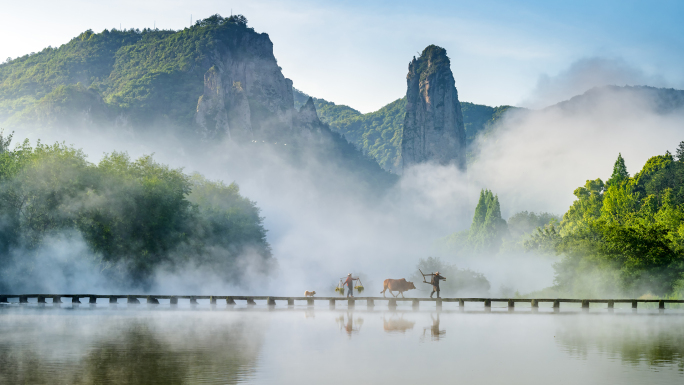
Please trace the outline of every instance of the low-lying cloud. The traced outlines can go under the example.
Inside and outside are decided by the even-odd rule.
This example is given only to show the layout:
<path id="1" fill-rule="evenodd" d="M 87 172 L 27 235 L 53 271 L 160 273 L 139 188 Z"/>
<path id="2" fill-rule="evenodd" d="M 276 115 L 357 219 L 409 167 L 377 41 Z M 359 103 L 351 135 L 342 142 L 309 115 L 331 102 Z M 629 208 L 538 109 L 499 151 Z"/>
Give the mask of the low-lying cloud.
<path id="1" fill-rule="evenodd" d="M 672 86 L 661 76 L 649 74 L 621 58 L 589 57 L 575 61 L 565 70 L 554 76 L 544 74 L 540 76 L 535 87 L 529 96 L 522 101 L 521 106 L 536 109 L 546 107 L 581 94 L 592 88 L 609 85 L 622 86 L 648 85 L 658 87 Z"/>

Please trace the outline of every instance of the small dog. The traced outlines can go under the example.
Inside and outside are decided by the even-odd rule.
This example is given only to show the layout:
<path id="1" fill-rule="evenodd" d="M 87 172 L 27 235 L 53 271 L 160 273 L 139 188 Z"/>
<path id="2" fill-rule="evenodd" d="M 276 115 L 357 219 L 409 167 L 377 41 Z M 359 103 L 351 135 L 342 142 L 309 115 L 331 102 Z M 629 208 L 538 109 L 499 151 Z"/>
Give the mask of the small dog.
<path id="1" fill-rule="evenodd" d="M 312 297 L 317 293 L 314 291 L 305 291 L 304 296 L 307 297 Z"/>

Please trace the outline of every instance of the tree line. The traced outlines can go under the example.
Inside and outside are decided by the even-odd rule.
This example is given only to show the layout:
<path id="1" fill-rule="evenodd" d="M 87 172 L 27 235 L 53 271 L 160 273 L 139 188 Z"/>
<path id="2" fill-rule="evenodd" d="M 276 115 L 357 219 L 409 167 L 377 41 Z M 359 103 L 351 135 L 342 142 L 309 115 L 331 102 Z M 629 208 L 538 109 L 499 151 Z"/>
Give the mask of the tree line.
<path id="1" fill-rule="evenodd" d="M 39 142 L 33 147 L 27 140 L 10 150 L 12 135 L 0 135 L 0 290 L 37 285 L 35 273 L 49 256 L 41 252 L 57 235 L 83 240 L 89 251 L 88 260 L 75 258 L 64 266 L 96 262 L 104 279 L 116 284 L 145 288 L 153 284 L 154 271 L 161 267 L 171 270 L 189 263 L 198 266 L 212 267 L 227 282 L 241 284 L 246 264 L 255 271 L 267 274 L 275 264 L 256 203 L 241 195 L 238 185 L 211 181 L 198 174 L 189 175 L 156 162 L 150 155 L 133 160 L 125 153 L 115 152 L 108 154 L 97 164 L 89 163 L 81 150 L 59 143 L 48 145 Z"/>

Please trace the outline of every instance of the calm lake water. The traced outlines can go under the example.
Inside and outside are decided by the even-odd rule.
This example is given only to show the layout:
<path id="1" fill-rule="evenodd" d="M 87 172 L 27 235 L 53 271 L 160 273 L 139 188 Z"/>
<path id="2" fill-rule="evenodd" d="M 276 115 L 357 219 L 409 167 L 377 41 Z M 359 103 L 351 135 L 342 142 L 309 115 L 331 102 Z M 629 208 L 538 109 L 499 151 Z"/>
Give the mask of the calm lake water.
<path id="1" fill-rule="evenodd" d="M 475 305 L 462 312 L 446 303 L 441 313 L 427 304 L 418 311 L 400 306 L 394 312 L 379 304 L 372 311 L 357 303 L 355 311 L 340 307 L 332 311 L 323 305 L 314 308 L 278 306 L 270 310 L 264 306 L 227 308 L 223 306 L 170 309 L 166 304 L 149 310 L 145 304 L 130 308 L 123 304 L 113 309 L 105 305 L 72 307 L 69 303 L 56 308 L 49 304 L 44 307 L 9 305 L 0 306 L 0 384 L 205 384 L 418 384 L 432 382 L 476 384 L 684 384 L 684 311 L 668 309 L 663 315 L 656 309 L 641 309 L 634 315 L 630 309 L 616 309 L 612 314 L 604 309 L 592 309 L 588 314 L 572 307 L 555 315 L 551 309 L 543 308 L 533 314 L 529 308 L 518 308 L 512 313 L 501 307 L 487 313 Z"/>

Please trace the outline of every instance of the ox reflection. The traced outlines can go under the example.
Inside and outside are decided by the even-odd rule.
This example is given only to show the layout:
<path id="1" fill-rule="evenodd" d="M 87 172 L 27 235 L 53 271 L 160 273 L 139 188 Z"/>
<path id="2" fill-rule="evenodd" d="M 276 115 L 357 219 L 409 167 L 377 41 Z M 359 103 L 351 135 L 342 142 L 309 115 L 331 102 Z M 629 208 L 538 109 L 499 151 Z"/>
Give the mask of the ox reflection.
<path id="1" fill-rule="evenodd" d="M 413 329 L 415 322 L 406 320 L 403 319 L 403 316 L 399 316 L 395 314 L 391 316 L 388 320 L 383 317 L 383 329 L 387 332 L 394 333 L 392 332 L 404 333 L 408 330 Z"/>

